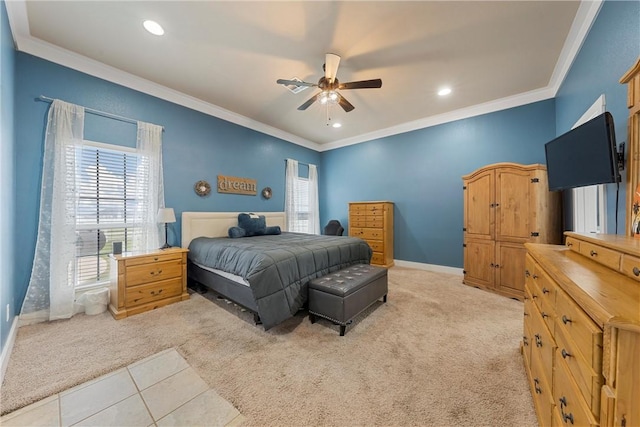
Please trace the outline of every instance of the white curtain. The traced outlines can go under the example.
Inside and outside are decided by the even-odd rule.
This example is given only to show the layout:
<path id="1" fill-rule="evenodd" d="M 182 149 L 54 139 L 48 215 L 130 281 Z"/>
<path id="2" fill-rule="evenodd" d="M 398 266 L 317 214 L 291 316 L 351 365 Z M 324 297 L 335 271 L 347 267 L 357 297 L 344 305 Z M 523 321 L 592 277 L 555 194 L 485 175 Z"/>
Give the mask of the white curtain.
<path id="1" fill-rule="evenodd" d="M 138 204 L 143 211 L 138 213 L 143 225 L 143 233 L 136 233 L 133 243 L 133 247 L 139 249 L 156 249 L 161 246 L 162 236 L 162 225 L 157 223 L 156 220 L 159 208 L 164 208 L 163 172 L 162 163 L 162 127 L 158 125 L 137 121 L 137 150 L 140 156 L 139 170 L 137 175 L 142 181 L 140 197 L 147 198 L 147 203 Z"/>
<path id="2" fill-rule="evenodd" d="M 75 146 L 83 141 L 85 108 L 58 100 L 54 100 L 49 110 L 44 149 L 38 235 L 31 277 L 21 312 L 29 323 L 39 321 L 69 318 L 73 315 L 74 307 L 75 258 L 76 238 Z"/>
<path id="3" fill-rule="evenodd" d="M 285 211 L 288 231 L 296 231 L 297 227 L 297 212 L 296 203 L 298 191 L 298 161 L 291 159 L 286 159 L 286 178 Z"/>
<path id="4" fill-rule="evenodd" d="M 319 206 L 318 197 L 318 182 L 317 169 L 316 165 L 310 164 L 309 169 L 309 233 L 319 235 L 320 234 Z"/>

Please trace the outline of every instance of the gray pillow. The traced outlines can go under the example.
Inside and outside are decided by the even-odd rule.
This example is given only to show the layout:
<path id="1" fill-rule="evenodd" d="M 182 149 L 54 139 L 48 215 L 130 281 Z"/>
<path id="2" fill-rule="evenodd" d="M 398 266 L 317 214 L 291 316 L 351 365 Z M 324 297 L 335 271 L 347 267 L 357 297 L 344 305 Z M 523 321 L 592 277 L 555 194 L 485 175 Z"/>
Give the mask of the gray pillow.
<path id="1" fill-rule="evenodd" d="M 266 220 L 264 215 L 258 215 L 251 213 L 240 213 L 238 216 L 238 226 L 244 230 L 247 237 L 258 235 L 264 235 L 266 228 Z"/>
<path id="2" fill-rule="evenodd" d="M 228 231 L 228 236 L 231 238 L 241 238 L 246 236 L 246 233 L 244 229 L 239 227 L 230 227 Z"/>

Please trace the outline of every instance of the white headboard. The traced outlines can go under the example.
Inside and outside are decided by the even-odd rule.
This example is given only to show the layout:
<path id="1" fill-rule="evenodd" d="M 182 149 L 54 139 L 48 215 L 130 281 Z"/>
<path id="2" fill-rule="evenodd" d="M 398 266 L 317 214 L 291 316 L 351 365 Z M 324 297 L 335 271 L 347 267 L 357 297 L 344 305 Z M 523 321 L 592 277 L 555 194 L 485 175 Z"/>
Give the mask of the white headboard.
<path id="1" fill-rule="evenodd" d="M 238 212 L 182 212 L 182 233 L 181 246 L 187 249 L 192 239 L 198 237 L 227 237 L 229 228 L 237 225 Z M 286 218 L 284 212 L 255 212 L 255 214 L 264 215 L 266 219 L 267 226 L 280 226 L 282 231 L 286 231 Z"/>

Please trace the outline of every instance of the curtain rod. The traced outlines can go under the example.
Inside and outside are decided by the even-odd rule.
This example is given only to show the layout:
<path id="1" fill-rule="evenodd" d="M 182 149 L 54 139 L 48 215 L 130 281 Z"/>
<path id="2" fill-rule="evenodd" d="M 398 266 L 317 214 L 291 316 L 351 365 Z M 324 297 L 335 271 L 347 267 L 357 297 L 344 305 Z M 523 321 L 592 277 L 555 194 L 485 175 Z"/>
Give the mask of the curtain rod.
<path id="1" fill-rule="evenodd" d="M 113 114 L 99 110 L 94 109 L 86 107 L 84 107 L 85 111 L 90 113 L 108 118 L 117 120 L 137 125 L 137 120 L 130 118 Z M 51 103 L 55 99 L 41 95 L 35 100 Z M 161 127 L 164 133 L 164 126 Z"/>
<path id="2" fill-rule="evenodd" d="M 310 166 L 311 164 L 299 161 L 298 160 L 298 164 L 300 164 Z M 285 164 L 288 159 L 286 158 L 285 159 L 284 158 Z M 290 160 L 294 160 L 296 159 L 292 159 Z M 316 167 L 318 166 L 316 165 L 315 165 Z"/>

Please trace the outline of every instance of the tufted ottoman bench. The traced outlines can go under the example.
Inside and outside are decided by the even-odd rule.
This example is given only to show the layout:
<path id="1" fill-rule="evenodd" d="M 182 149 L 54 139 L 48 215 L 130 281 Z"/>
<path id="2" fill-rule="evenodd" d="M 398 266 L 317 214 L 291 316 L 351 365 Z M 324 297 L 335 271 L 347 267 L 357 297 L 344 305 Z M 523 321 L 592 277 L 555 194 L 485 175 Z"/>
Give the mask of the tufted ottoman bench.
<path id="1" fill-rule="evenodd" d="M 387 301 L 388 284 L 387 279 L 387 269 L 364 264 L 358 264 L 309 281 L 309 295 L 308 293 L 309 314 L 311 323 L 315 323 L 317 315 L 340 325 L 340 336 L 344 336 L 347 325 L 359 314 L 379 299 L 383 297 L 383 302 Z"/>

